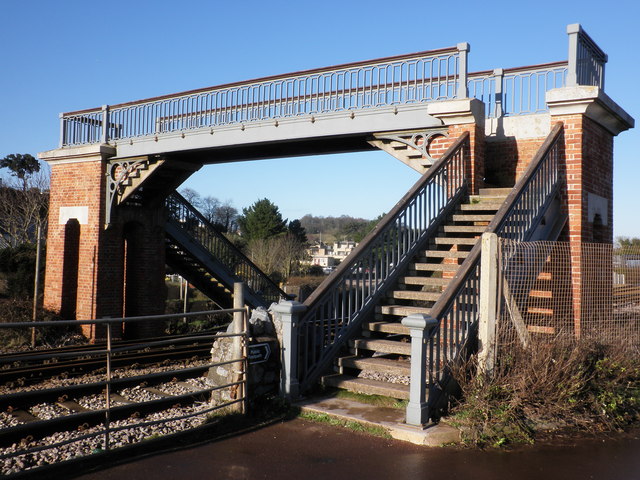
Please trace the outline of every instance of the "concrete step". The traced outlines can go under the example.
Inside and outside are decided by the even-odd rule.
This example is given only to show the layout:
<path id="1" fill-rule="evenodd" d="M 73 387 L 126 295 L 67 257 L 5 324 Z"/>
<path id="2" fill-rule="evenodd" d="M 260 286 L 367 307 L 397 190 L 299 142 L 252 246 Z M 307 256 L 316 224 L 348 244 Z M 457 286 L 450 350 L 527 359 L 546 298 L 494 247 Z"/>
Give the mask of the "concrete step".
<path id="1" fill-rule="evenodd" d="M 474 245 L 479 240 L 476 238 L 465 238 L 443 237 L 437 237 L 434 239 L 436 245 Z"/>
<path id="2" fill-rule="evenodd" d="M 489 188 L 483 188 L 479 189 L 479 196 L 495 196 L 506 197 L 511 191 L 514 187 L 491 187 Z"/>
<path id="3" fill-rule="evenodd" d="M 442 272 L 454 272 L 458 270 L 459 266 L 458 264 L 436 263 L 428 263 L 416 262 L 409 265 L 409 270 L 422 271 L 428 271 L 433 272 L 437 271 Z"/>
<path id="4" fill-rule="evenodd" d="M 460 204 L 460 210 L 465 211 L 490 211 L 497 212 L 502 205 L 502 202 L 476 202 L 478 203 Z"/>
<path id="5" fill-rule="evenodd" d="M 533 298 L 544 299 L 552 299 L 553 297 L 552 291 L 548 290 L 532 290 L 529 292 L 529 296 Z"/>
<path id="6" fill-rule="evenodd" d="M 493 219 L 494 215 L 488 214 L 454 214 L 451 219 L 455 222 L 489 222 Z"/>
<path id="7" fill-rule="evenodd" d="M 442 230 L 446 233 L 464 233 L 481 234 L 486 230 L 486 226 L 482 225 L 445 225 Z"/>
<path id="8" fill-rule="evenodd" d="M 470 252 L 466 251 L 459 251 L 437 250 L 428 250 L 423 252 L 419 258 L 466 258 Z"/>
<path id="9" fill-rule="evenodd" d="M 549 316 L 553 316 L 554 312 L 553 309 L 549 308 L 539 307 L 530 307 L 527 309 L 527 313 L 536 315 Z"/>
<path id="10" fill-rule="evenodd" d="M 406 359 L 394 359 L 382 357 L 376 357 L 360 358 L 356 356 L 350 356 L 348 357 L 342 357 L 338 359 L 338 364 L 340 367 L 356 369 L 369 372 L 375 372 L 388 374 L 410 376 L 410 361 Z"/>
<path id="11" fill-rule="evenodd" d="M 410 300 L 429 301 L 434 302 L 438 300 L 442 293 L 440 292 L 429 292 L 406 290 L 400 290 L 392 292 L 392 298 L 399 299 Z"/>
<path id="12" fill-rule="evenodd" d="M 363 324 L 363 331 L 376 332 L 392 334 L 409 335 L 409 329 L 398 322 L 372 321 L 367 323 Z"/>
<path id="13" fill-rule="evenodd" d="M 365 350 L 382 353 L 386 353 L 402 355 L 410 355 L 411 351 L 411 346 L 410 342 L 405 342 L 381 339 L 359 338 L 349 342 L 351 347 L 360 350 Z"/>
<path id="14" fill-rule="evenodd" d="M 409 399 L 409 385 L 394 384 L 371 379 L 351 377 L 344 375 L 330 375 L 323 377 L 322 381 L 323 385 L 341 388 L 358 393 L 372 395 L 380 395 L 400 399 Z"/>
<path id="15" fill-rule="evenodd" d="M 414 313 L 420 313 L 429 314 L 432 308 L 428 307 L 419 307 L 396 305 L 386 305 L 380 307 L 380 312 L 384 315 L 388 315 L 399 316 L 404 317 Z"/>
<path id="16" fill-rule="evenodd" d="M 407 276 L 399 278 L 399 282 L 408 285 L 438 286 L 445 287 L 449 283 L 450 279 L 444 278 L 433 277 L 415 276 Z"/>
<path id="17" fill-rule="evenodd" d="M 501 203 L 505 201 L 506 195 L 469 195 L 469 203 L 478 203 L 476 202 L 485 203 Z"/>

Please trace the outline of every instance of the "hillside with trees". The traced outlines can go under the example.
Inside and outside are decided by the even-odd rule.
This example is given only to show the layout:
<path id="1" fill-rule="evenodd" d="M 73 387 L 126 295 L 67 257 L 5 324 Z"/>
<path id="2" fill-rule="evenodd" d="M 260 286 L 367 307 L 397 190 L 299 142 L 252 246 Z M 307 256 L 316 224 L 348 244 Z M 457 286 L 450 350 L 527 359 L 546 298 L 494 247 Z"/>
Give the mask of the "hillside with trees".
<path id="1" fill-rule="evenodd" d="M 343 215 L 339 217 L 333 217 L 315 216 L 308 214 L 300 218 L 300 223 L 305 230 L 310 241 L 316 241 L 321 240 L 326 243 L 330 243 L 334 241 L 340 241 L 351 240 L 359 242 L 373 229 L 383 216 L 382 214 L 377 219 L 370 220 Z"/>

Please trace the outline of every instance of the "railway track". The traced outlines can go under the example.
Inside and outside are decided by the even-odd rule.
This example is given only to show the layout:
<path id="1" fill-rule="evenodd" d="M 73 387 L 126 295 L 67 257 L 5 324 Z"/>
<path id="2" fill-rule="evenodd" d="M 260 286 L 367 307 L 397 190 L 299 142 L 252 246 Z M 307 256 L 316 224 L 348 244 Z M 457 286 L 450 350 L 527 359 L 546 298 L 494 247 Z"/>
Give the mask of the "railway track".
<path id="1" fill-rule="evenodd" d="M 215 312 L 242 313 L 244 326 L 240 333 L 226 333 L 226 325 L 198 334 L 168 336 L 130 341 L 116 341 L 0 354 L 0 473 L 7 474 L 137 442 L 154 435 L 164 435 L 196 426 L 203 422 L 207 414 L 217 409 L 245 401 L 244 390 L 246 358 L 244 354 L 236 358 L 213 364 L 210 359 L 213 341 L 225 337 L 236 337 L 243 343 L 248 337 L 245 308 Z M 210 386 L 204 377 L 210 367 L 222 367 L 237 371 L 237 377 L 227 385 Z M 32 324 L 6 323 L 1 328 L 31 328 Z M 216 403 L 212 405 L 212 391 L 225 390 L 226 396 L 216 396 Z M 97 324 L 117 322 L 124 319 L 83 321 Z M 48 327 L 57 326 L 52 322 L 42 322 Z M 159 321 L 170 316 L 156 316 Z"/>
<path id="2" fill-rule="evenodd" d="M 92 345 L 65 347 L 40 351 L 22 352 L 15 354 L 7 353 L 0 355 L 0 385 L 10 389 L 38 383 L 56 376 L 78 376 L 105 369 L 106 344 L 94 344 Z M 143 344 L 133 341 L 114 342 L 112 346 L 111 361 L 112 368 L 124 367 L 136 365 L 147 365 L 185 359 L 200 359 L 208 357 L 211 346 L 211 337 L 203 334 L 198 335 L 163 337 L 159 339 L 149 339 Z"/>

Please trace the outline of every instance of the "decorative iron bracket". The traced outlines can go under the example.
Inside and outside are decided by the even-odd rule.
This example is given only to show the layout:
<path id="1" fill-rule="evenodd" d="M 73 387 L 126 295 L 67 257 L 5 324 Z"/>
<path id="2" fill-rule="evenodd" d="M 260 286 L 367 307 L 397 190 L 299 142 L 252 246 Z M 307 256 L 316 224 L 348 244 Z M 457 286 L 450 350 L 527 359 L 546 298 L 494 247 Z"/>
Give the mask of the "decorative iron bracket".
<path id="1" fill-rule="evenodd" d="M 443 136 L 448 137 L 448 129 L 433 129 L 416 132 L 395 132 L 384 134 L 375 134 L 376 139 L 394 141 L 404 144 L 421 154 L 423 158 L 427 160 L 426 164 L 430 165 L 434 163 L 435 159 L 431 157 L 428 151 L 429 143 L 432 138 L 438 136 Z"/>
<path id="2" fill-rule="evenodd" d="M 150 162 L 148 156 L 143 157 L 131 158 L 124 160 L 116 160 L 108 162 L 106 174 L 107 178 L 106 187 L 106 212 L 105 223 L 107 227 L 110 225 L 113 208 L 121 203 L 126 197 L 127 187 L 131 187 L 133 178 L 139 178 L 142 171 L 148 170 Z"/>

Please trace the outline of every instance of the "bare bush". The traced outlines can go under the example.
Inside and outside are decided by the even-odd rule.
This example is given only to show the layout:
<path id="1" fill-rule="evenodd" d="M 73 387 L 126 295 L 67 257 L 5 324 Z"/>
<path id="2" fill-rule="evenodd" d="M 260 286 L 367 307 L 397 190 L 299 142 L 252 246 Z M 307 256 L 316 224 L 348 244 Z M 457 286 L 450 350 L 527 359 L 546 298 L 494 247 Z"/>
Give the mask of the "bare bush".
<path id="1" fill-rule="evenodd" d="M 593 340 L 575 340 L 559 337 L 555 341 L 535 343 L 526 349 L 516 345 L 501 355 L 492 376 L 477 374 L 477 364 L 475 356 L 464 364 L 457 366 L 454 373 L 463 393 L 463 400 L 454 410 L 454 418 L 463 426 L 469 443 L 482 446 L 532 442 L 538 432 L 570 428 L 589 431 L 618 429 L 640 419 L 640 368 L 636 361 L 638 352 L 620 345 L 605 345 Z"/>

